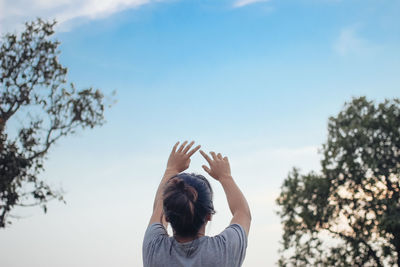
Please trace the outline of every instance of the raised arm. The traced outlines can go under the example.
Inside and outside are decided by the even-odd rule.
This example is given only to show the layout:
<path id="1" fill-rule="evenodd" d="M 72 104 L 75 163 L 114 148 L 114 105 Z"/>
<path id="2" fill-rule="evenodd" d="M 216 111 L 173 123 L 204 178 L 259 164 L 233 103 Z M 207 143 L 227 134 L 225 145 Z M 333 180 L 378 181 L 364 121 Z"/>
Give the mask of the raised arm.
<path id="1" fill-rule="evenodd" d="M 167 163 L 167 167 L 165 171 L 164 175 L 159 185 L 156 193 L 154 202 L 153 207 L 153 211 L 152 215 L 150 219 L 149 225 L 156 222 L 162 223 L 166 227 L 166 221 L 162 219 L 163 204 L 162 195 L 164 187 L 167 181 L 172 177 L 188 168 L 190 164 L 190 157 L 200 148 L 200 144 L 191 150 L 189 149 L 194 145 L 194 141 L 187 145 L 188 141 L 184 141 L 178 149 L 179 141 L 175 144 L 171 152 Z"/>
<path id="2" fill-rule="evenodd" d="M 212 177 L 220 182 L 225 192 L 227 198 L 228 204 L 233 216 L 231 223 L 232 224 L 236 223 L 242 226 L 248 235 L 250 227 L 251 221 L 251 215 L 249 206 L 245 197 L 233 179 L 231 175 L 230 165 L 227 157 L 222 157 L 221 153 L 210 152 L 212 158 L 205 153 L 201 150 L 200 152 L 207 161 L 209 163 L 210 167 L 203 165 L 203 169 Z"/>

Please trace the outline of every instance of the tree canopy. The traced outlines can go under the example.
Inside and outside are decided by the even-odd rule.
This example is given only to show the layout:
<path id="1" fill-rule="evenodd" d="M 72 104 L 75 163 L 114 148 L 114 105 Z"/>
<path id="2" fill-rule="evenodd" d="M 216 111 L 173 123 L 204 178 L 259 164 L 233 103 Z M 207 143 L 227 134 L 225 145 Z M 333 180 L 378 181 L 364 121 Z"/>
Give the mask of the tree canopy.
<path id="1" fill-rule="evenodd" d="M 101 91 L 88 88 L 77 90 L 73 83 L 67 83 L 67 68 L 61 65 L 58 58 L 59 54 L 59 41 L 50 38 L 54 33 L 55 21 L 49 22 L 38 19 L 25 24 L 25 30 L 19 34 L 5 34 L 0 41 L 0 228 L 11 222 L 12 210 L 18 206 L 31 206 L 40 205 L 46 213 L 46 203 L 53 198 L 63 200 L 61 191 L 52 188 L 38 177 L 44 170 L 44 161 L 49 150 L 59 139 L 74 133 L 78 129 L 95 127 L 104 123 L 104 98 Z"/>
<path id="2" fill-rule="evenodd" d="M 279 266 L 389 266 L 400 265 L 400 99 L 387 100 L 378 104 L 363 97 L 359 97 L 346 104 L 336 117 L 329 117 L 327 142 L 322 146 L 321 171 L 303 175 L 295 167 L 289 174 L 282 186 L 277 202 L 284 232 Z"/>

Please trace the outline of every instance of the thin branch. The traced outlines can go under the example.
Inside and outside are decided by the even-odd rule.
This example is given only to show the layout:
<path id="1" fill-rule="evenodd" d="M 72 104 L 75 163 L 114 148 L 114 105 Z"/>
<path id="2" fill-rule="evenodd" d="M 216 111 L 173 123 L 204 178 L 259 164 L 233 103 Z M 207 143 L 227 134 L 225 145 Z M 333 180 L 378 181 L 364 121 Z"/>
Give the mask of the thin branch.
<path id="1" fill-rule="evenodd" d="M 353 237 L 345 235 L 345 234 L 331 230 L 330 228 L 326 228 L 328 231 L 334 234 L 338 235 L 343 238 L 350 241 L 354 242 L 358 242 L 364 244 L 368 249 L 368 255 L 372 256 L 372 257 L 375 261 L 378 267 L 383 267 L 383 266 L 376 254 L 376 253 L 368 243 L 364 240 L 360 238 L 357 239 Z"/>

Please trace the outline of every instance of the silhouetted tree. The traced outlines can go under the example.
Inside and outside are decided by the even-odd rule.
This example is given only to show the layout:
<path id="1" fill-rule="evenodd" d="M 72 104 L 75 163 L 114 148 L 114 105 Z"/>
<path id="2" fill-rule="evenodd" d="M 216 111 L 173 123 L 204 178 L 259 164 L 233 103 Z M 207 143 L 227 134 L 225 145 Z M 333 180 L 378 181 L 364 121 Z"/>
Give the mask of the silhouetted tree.
<path id="1" fill-rule="evenodd" d="M 104 123 L 104 101 L 103 94 L 98 90 L 89 89 L 77 90 L 72 83 L 68 85 L 66 79 L 67 69 L 60 64 L 58 58 L 59 52 L 58 48 L 59 42 L 49 38 L 54 32 L 53 28 L 56 22 L 48 22 L 39 19 L 25 24 L 25 30 L 19 34 L 7 34 L 2 37 L 0 51 L 0 217 L 0 229 L 10 222 L 10 212 L 17 206 L 30 206 L 41 205 L 46 213 L 46 203 L 51 199 L 63 200 L 61 191 L 53 189 L 37 176 L 44 170 L 43 164 L 47 153 L 52 145 L 61 138 L 71 134 L 80 128 L 93 127 Z"/>
<path id="2" fill-rule="evenodd" d="M 387 266 L 400 265 L 400 99 L 387 100 L 379 105 L 362 97 L 353 99 L 350 103 L 346 103 L 343 110 L 335 117 L 329 118 L 327 142 L 322 147 L 322 171 L 318 174 L 314 172 L 302 176 L 296 168 L 290 173 L 284 182 L 277 202 L 281 209 L 278 213 L 283 223 L 283 243 L 282 256 L 279 262 L 281 266 Z"/>

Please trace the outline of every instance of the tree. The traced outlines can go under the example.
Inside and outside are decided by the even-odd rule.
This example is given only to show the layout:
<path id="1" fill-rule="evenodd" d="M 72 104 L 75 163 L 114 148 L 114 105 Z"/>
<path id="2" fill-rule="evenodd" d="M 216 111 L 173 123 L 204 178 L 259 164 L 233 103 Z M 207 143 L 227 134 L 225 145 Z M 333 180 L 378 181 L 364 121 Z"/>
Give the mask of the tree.
<path id="1" fill-rule="evenodd" d="M 5 34 L 0 43 L 0 184 L 0 229 L 10 223 L 12 216 L 11 211 L 18 206 L 33 206 L 40 205 L 46 213 L 46 203 L 52 199 L 63 200 L 61 190 L 55 190 L 38 177 L 44 170 L 44 161 L 49 150 L 59 139 L 74 133 L 77 129 L 90 128 L 104 124 L 104 98 L 101 92 L 92 88 L 77 90 L 72 83 L 68 84 L 66 79 L 67 69 L 60 64 L 58 58 L 60 51 L 58 50 L 59 42 L 50 38 L 54 33 L 55 21 L 49 22 L 39 19 L 25 24 L 25 30 L 18 35 L 14 34 Z"/>
<path id="2" fill-rule="evenodd" d="M 283 237 L 280 266 L 371 266 L 400 266 L 400 103 L 400 99 L 386 100 L 382 103 L 376 104 L 363 96 L 346 103 L 342 111 L 335 117 L 330 117 L 328 124 L 328 139 L 322 147 L 321 173 L 311 172 L 303 176 L 296 167 L 284 181 L 277 203 L 280 207 L 279 215 L 283 224 Z"/>

